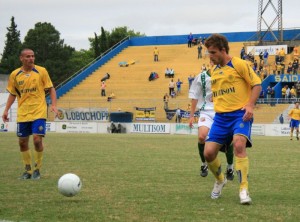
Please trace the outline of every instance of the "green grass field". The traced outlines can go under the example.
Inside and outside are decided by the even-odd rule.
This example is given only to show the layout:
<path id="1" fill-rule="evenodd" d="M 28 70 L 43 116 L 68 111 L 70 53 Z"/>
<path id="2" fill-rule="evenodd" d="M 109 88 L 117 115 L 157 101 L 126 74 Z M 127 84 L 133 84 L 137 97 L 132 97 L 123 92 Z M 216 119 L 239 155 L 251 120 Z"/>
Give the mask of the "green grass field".
<path id="1" fill-rule="evenodd" d="M 300 202 L 299 175 L 300 141 L 290 141 L 288 137 L 253 137 L 254 148 L 248 149 L 250 161 L 250 192 L 253 204 L 249 206 L 239 205 L 237 176 L 233 182 L 229 181 L 223 190 L 221 199 L 216 200 L 210 199 L 210 193 L 213 187 L 214 179 L 210 172 L 207 178 L 199 177 L 199 161 L 196 136 L 168 135 L 99 134 L 66 134 L 48 133 L 44 141 L 45 147 L 45 153 L 42 171 L 42 178 L 37 181 L 29 180 L 25 181 L 17 179 L 23 171 L 17 140 L 15 133 L 1 133 L 0 179 L 0 221 L 141 221 L 255 221 L 300 221 Z M 57 189 L 57 182 L 60 176 L 70 172 L 75 173 L 81 178 L 83 185 L 81 192 L 77 196 L 69 198 L 62 196 Z M 224 155 L 220 152 L 220 157 L 224 164 Z"/>

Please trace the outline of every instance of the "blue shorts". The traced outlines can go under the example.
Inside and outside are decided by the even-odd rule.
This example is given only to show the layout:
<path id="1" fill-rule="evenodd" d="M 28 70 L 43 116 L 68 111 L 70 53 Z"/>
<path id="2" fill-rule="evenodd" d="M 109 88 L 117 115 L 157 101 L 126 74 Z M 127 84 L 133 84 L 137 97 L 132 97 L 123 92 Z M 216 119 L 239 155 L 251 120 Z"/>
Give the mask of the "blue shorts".
<path id="1" fill-rule="evenodd" d="M 17 136 L 20 137 L 27 137 L 33 134 L 44 136 L 46 132 L 46 120 L 44 119 L 38 119 L 31 122 L 21 122 L 17 123 Z"/>
<path id="2" fill-rule="evenodd" d="M 234 135 L 242 135 L 246 137 L 247 138 L 247 142 L 246 147 L 252 147 L 251 136 L 251 129 L 253 121 L 253 118 L 249 121 L 243 121 L 243 116 L 245 112 L 244 110 L 239 110 L 237 111 L 225 113 L 216 113 L 214 119 L 214 121 L 208 135 L 207 142 L 214 142 L 222 145 L 226 144 L 230 144 L 232 140 Z"/>
<path id="3" fill-rule="evenodd" d="M 299 128 L 299 120 L 291 119 L 290 123 L 290 127 L 293 128 Z"/>

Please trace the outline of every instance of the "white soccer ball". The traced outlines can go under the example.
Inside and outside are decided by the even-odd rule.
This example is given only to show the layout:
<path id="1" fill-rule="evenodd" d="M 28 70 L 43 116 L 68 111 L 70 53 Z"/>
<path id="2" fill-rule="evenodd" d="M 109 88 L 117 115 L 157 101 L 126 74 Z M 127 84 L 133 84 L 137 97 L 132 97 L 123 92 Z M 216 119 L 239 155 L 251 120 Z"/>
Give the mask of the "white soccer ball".
<path id="1" fill-rule="evenodd" d="M 61 194 L 65 196 L 70 197 L 75 196 L 80 190 L 82 186 L 82 183 L 79 177 L 76 175 L 72 173 L 67 173 L 60 177 L 60 178 L 58 181 L 58 189 Z"/>

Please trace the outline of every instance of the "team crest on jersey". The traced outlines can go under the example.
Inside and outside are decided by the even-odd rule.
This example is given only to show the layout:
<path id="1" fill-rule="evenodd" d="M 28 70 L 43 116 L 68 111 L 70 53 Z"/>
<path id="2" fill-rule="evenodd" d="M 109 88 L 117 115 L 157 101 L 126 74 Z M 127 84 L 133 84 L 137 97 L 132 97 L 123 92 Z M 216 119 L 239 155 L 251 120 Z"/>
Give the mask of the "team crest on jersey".
<path id="1" fill-rule="evenodd" d="M 39 126 L 38 130 L 39 128 L 39 131 L 43 131 L 44 127 L 43 126 Z"/>
<path id="2" fill-rule="evenodd" d="M 223 71 L 219 71 L 220 76 L 221 75 L 224 74 Z"/>
<path id="3" fill-rule="evenodd" d="M 201 117 L 200 120 L 200 122 L 204 122 L 206 120 L 205 117 Z"/>
<path id="4" fill-rule="evenodd" d="M 26 77 L 29 77 L 31 75 L 29 74 L 25 74 Z"/>
<path id="5" fill-rule="evenodd" d="M 240 123 L 239 127 L 242 128 L 244 128 L 245 124 L 244 126 L 244 123 Z"/>
<path id="6" fill-rule="evenodd" d="M 231 83 L 234 79 L 234 76 L 233 75 L 229 75 L 228 78 L 228 79 Z"/>

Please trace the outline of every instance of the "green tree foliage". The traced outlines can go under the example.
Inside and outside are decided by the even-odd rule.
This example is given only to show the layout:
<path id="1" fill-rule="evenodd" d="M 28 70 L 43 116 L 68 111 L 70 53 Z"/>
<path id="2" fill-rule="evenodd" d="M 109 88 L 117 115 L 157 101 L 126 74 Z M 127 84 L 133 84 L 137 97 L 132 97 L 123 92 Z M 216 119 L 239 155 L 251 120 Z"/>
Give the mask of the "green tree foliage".
<path id="1" fill-rule="evenodd" d="M 75 72 L 75 70 L 72 65 L 69 61 L 72 56 L 75 49 L 68 45 L 64 44 L 64 40 L 60 39 L 60 34 L 51 23 L 44 23 L 38 22 L 40 23 L 36 23 L 34 29 L 30 29 L 24 39 L 23 48 L 30 48 L 34 50 L 36 59 L 35 63 L 42 66 L 46 67 L 51 77 L 53 82 L 56 83 L 61 77 L 69 74 Z"/>
<path id="2" fill-rule="evenodd" d="M 104 52 L 108 49 L 112 47 L 126 37 L 129 36 L 133 37 L 138 36 L 145 36 L 145 34 L 141 34 L 140 32 L 134 32 L 134 30 L 129 30 L 127 26 L 122 26 L 124 27 L 117 27 L 112 30 L 111 33 L 107 31 L 106 32 L 102 26 L 101 28 L 101 32 L 100 41 L 98 37 L 95 32 L 95 38 L 89 38 L 91 48 L 90 49 L 95 52 L 97 51 L 99 46 L 100 48 L 100 54 Z"/>
<path id="3" fill-rule="evenodd" d="M 100 56 L 101 53 L 100 48 L 101 50 L 100 44 L 100 40 L 96 33 L 93 34 L 95 35 L 94 42 L 94 56 L 96 59 L 99 55 Z"/>
<path id="4" fill-rule="evenodd" d="M 4 50 L 2 56 L 0 68 L 0 73 L 5 74 L 9 74 L 15 69 L 19 66 L 21 65 L 19 58 L 21 47 L 22 44 L 20 38 L 20 31 L 17 30 L 17 26 L 15 23 L 14 17 L 11 18 L 11 23 L 10 27 L 7 28 L 8 32 L 6 35 L 6 40 Z"/>

